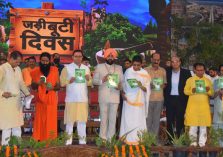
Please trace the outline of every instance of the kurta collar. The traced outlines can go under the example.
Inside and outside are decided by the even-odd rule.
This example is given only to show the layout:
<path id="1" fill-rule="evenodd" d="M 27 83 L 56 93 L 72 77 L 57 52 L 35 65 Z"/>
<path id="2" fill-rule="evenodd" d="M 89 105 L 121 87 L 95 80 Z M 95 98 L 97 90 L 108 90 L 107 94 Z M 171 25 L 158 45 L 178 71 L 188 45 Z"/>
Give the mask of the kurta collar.
<path id="1" fill-rule="evenodd" d="M 80 67 L 76 64 L 75 63 L 71 63 L 74 64 L 72 65 L 78 68 L 80 68 L 82 67 L 82 63 L 80 66 Z"/>
<path id="2" fill-rule="evenodd" d="M 13 70 L 17 69 L 15 68 L 17 67 L 14 68 L 7 62 L 5 63 L 7 67 Z"/>
<path id="3" fill-rule="evenodd" d="M 202 78 L 198 77 L 195 73 L 195 78 L 198 79 L 204 79 L 204 74 Z"/>

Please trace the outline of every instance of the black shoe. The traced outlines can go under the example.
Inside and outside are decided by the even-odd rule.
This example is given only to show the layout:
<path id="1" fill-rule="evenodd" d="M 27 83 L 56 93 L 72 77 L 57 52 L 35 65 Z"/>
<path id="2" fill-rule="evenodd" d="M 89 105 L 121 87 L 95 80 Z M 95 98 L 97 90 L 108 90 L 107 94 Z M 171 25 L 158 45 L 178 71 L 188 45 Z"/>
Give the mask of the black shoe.
<path id="1" fill-rule="evenodd" d="M 163 145 L 166 146 L 171 146 L 174 145 L 170 142 L 167 142 Z"/>

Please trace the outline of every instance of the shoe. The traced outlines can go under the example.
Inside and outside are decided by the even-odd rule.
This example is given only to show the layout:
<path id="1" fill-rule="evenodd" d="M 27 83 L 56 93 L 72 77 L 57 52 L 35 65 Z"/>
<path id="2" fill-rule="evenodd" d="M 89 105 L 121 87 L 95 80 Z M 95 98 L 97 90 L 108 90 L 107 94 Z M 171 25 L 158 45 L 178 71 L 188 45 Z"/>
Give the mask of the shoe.
<path id="1" fill-rule="evenodd" d="M 192 146 L 196 147 L 197 146 L 197 142 L 193 142 L 189 145 Z"/>
<path id="2" fill-rule="evenodd" d="M 86 145 L 86 141 L 84 140 L 79 140 L 79 145 Z"/>
<path id="3" fill-rule="evenodd" d="M 72 145 L 72 138 L 67 140 L 65 145 L 68 145 L 66 146 L 71 145 Z"/>
<path id="4" fill-rule="evenodd" d="M 174 145 L 170 142 L 167 142 L 163 145 L 166 146 L 171 146 Z"/>
<path id="5" fill-rule="evenodd" d="M 199 143 L 200 148 L 201 147 L 204 147 L 206 145 L 203 143 Z"/>

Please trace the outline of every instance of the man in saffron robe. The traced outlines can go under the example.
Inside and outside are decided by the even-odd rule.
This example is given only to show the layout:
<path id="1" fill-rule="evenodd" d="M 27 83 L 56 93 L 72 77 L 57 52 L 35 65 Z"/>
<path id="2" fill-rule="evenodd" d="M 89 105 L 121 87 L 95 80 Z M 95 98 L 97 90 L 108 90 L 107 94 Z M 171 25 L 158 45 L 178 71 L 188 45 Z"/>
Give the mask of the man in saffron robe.
<path id="1" fill-rule="evenodd" d="M 51 65 L 50 61 L 51 57 L 49 53 L 45 52 L 40 55 L 40 60 L 39 67 L 37 67 L 31 72 L 32 80 L 32 87 L 35 91 L 35 101 L 36 99 L 35 108 L 34 125 L 33 138 L 37 140 L 44 141 L 42 140 L 52 139 L 57 137 L 57 110 L 58 98 L 56 92 L 59 88 L 59 75 L 57 67 Z"/>

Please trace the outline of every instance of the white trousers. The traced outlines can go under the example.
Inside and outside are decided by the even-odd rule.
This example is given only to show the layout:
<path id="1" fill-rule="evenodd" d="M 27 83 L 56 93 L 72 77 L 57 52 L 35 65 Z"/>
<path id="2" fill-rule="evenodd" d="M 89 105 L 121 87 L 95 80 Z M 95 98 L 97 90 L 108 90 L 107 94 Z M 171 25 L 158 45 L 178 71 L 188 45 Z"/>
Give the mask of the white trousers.
<path id="1" fill-rule="evenodd" d="M 118 104 L 106 103 L 101 103 L 100 105 L 99 103 L 100 111 L 100 116 L 101 120 L 100 125 L 100 137 L 107 140 L 111 139 L 115 134 L 116 130 L 116 120 L 117 116 Z"/>
<path id="2" fill-rule="evenodd" d="M 79 139 L 79 144 L 86 144 L 86 122 L 77 122 L 77 131 Z M 73 129 L 74 125 L 73 123 L 69 123 L 67 124 L 66 125 L 66 132 L 69 136 L 70 138 L 66 141 L 66 145 L 70 145 L 72 144 L 73 136 Z"/>
<path id="3" fill-rule="evenodd" d="M 1 145 L 8 145 L 8 143 L 10 140 L 10 136 L 13 135 L 11 136 L 21 137 L 22 131 L 21 132 L 21 127 L 18 127 L 14 128 L 6 129 L 2 130 L 2 138 Z"/>
<path id="4" fill-rule="evenodd" d="M 206 146 L 205 145 L 205 144 L 207 140 L 207 127 L 200 126 L 199 129 L 199 136 L 198 143 L 200 147 Z M 197 146 L 197 136 L 198 126 L 191 126 L 189 130 L 189 135 L 192 142 L 192 144 L 190 145 Z"/>

